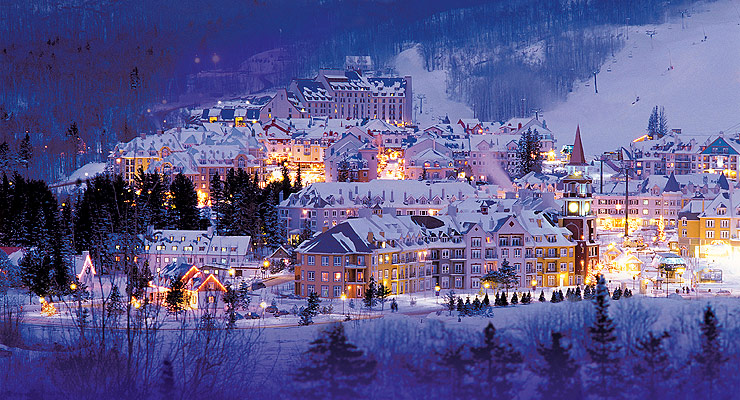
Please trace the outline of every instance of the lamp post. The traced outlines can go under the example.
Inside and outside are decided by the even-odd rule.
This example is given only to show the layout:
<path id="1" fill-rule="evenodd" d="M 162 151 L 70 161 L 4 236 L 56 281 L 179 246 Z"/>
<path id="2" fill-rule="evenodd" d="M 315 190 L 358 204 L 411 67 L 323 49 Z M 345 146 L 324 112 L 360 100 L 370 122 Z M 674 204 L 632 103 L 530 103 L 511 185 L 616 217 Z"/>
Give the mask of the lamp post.
<path id="1" fill-rule="evenodd" d="M 265 259 L 263 262 L 262 275 L 263 280 L 265 277 L 265 273 L 268 269 L 270 265 L 270 264 L 269 260 Z"/>
<path id="2" fill-rule="evenodd" d="M 537 284 L 537 280 L 533 278 L 530 283 L 531 284 L 533 293 L 537 292 L 536 291 Z"/>
<path id="3" fill-rule="evenodd" d="M 345 314 L 345 301 L 347 297 L 343 292 L 340 297 L 342 301 L 343 315 Z"/>
<path id="4" fill-rule="evenodd" d="M 486 295 L 488 294 L 487 291 L 490 287 L 490 283 L 488 282 L 484 282 L 484 287 L 486 290 Z"/>
<path id="5" fill-rule="evenodd" d="M 435 289 L 436 297 L 436 302 L 438 305 L 438 300 L 439 294 L 441 289 L 439 285 L 436 285 L 434 289 Z"/>

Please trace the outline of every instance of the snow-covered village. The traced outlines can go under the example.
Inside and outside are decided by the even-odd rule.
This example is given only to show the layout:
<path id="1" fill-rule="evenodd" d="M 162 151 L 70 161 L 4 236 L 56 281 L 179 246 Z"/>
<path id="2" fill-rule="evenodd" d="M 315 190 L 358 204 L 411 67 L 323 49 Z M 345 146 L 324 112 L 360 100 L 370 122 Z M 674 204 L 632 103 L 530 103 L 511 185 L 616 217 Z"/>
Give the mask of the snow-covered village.
<path id="1" fill-rule="evenodd" d="M 5 0 L 0 7 L 0 399 L 519 399 L 740 399 L 740 260 L 740 3 L 734 0 L 518 0 L 330 0 L 218 1 L 173 0 Z"/>

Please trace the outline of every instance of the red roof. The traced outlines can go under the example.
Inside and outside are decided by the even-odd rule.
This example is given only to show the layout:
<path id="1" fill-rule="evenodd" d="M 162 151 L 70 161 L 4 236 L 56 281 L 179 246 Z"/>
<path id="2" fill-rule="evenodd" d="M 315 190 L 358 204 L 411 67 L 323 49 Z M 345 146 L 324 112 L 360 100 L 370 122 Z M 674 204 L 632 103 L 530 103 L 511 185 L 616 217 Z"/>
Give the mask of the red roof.
<path id="1" fill-rule="evenodd" d="M 587 165 L 584 154 L 583 147 L 580 134 L 580 128 L 581 127 L 577 126 L 575 140 L 569 163 L 568 165 L 575 166 L 583 166 Z"/>

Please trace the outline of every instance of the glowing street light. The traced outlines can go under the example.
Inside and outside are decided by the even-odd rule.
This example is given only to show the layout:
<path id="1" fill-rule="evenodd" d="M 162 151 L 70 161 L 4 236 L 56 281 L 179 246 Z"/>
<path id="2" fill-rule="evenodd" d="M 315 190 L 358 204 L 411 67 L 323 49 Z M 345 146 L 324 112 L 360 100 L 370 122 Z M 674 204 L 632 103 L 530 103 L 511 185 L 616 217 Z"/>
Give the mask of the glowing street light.
<path id="1" fill-rule="evenodd" d="M 345 301 L 347 297 L 343 292 L 340 297 L 342 301 L 343 310 L 343 314 L 345 314 Z"/>
<path id="2" fill-rule="evenodd" d="M 75 291 L 77 289 L 77 285 L 75 283 L 71 283 L 70 285 L 70 289 L 73 291 Z"/>
<path id="3" fill-rule="evenodd" d="M 434 289 L 435 289 L 437 299 L 436 300 L 436 301 L 438 305 L 438 300 L 439 294 L 441 289 L 439 285 L 436 285 Z"/>

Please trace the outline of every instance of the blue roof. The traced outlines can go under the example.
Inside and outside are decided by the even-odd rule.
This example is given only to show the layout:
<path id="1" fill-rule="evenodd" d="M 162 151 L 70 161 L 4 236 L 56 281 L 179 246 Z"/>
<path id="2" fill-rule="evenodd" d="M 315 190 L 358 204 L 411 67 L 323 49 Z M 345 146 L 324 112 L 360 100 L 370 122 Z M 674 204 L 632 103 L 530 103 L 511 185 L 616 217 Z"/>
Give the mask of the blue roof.
<path id="1" fill-rule="evenodd" d="M 735 148 L 728 143 L 725 139 L 720 137 L 715 140 L 700 153 L 703 154 L 709 155 L 714 154 L 728 154 L 737 155 L 739 154 Z"/>

